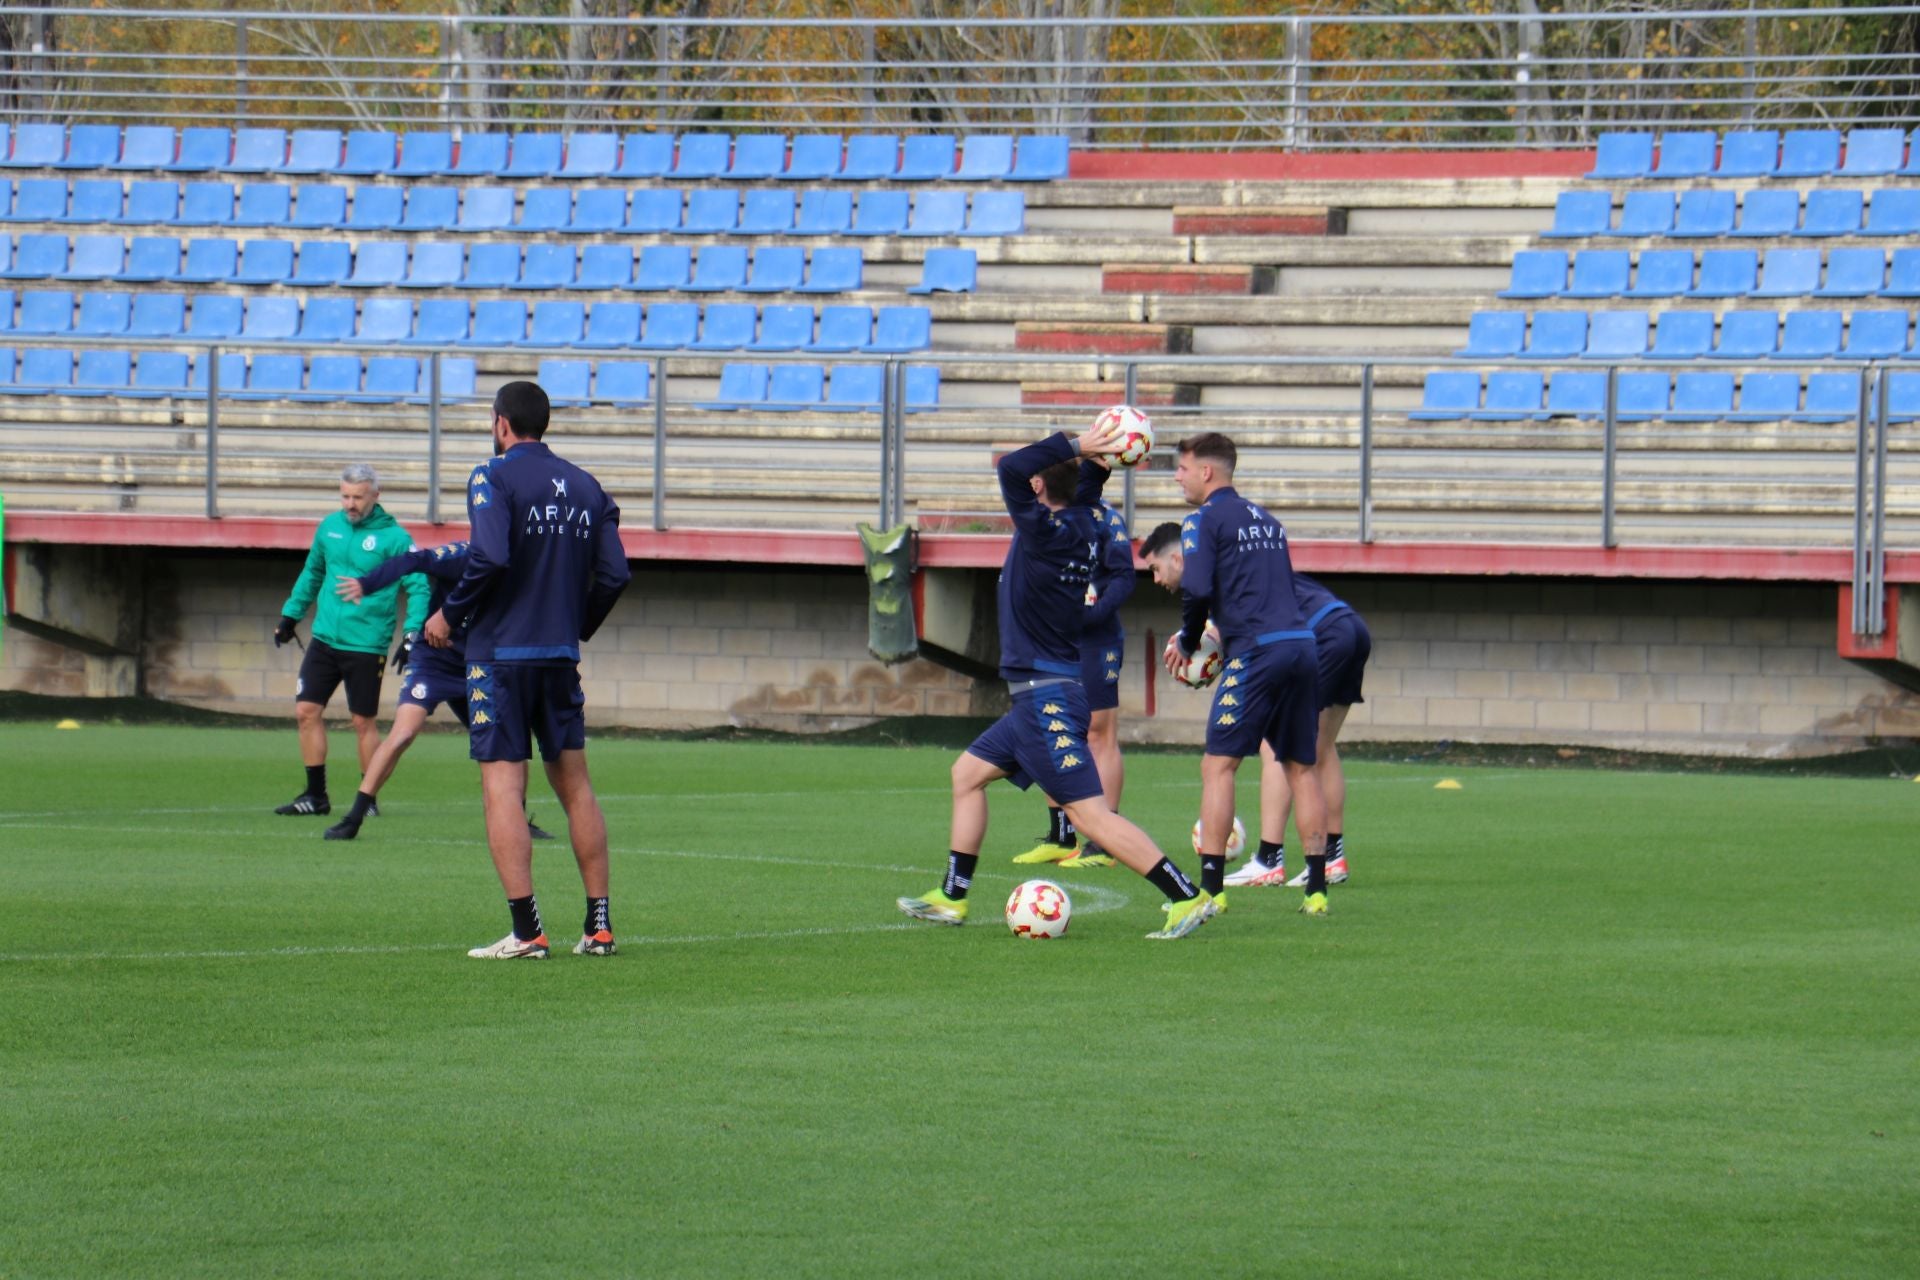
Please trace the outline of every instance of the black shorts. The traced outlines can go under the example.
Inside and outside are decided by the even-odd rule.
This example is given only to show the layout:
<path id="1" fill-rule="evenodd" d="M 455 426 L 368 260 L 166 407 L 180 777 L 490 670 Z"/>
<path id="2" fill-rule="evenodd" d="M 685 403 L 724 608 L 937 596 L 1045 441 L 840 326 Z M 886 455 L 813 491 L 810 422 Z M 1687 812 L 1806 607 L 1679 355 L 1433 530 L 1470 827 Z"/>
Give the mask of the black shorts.
<path id="1" fill-rule="evenodd" d="M 296 701 L 325 705 L 343 683 L 346 688 L 346 701 L 350 714 L 373 718 L 379 713 L 381 684 L 387 659 L 386 655 L 339 650 L 314 637 L 307 647 L 296 684 Z"/>

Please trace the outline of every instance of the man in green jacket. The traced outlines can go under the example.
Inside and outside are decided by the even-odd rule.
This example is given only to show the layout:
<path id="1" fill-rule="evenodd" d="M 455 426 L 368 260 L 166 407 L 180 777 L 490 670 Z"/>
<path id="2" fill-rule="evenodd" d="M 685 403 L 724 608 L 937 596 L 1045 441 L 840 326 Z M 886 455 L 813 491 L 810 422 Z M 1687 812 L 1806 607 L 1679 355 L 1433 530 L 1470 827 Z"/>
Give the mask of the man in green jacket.
<path id="1" fill-rule="evenodd" d="M 360 577 L 385 560 L 413 549 L 409 534 L 378 503 L 378 480 L 372 466 L 354 463 L 342 470 L 339 509 L 320 522 L 303 569 L 283 607 L 273 636 L 277 647 L 295 638 L 295 626 L 318 600 L 318 608 L 296 686 L 296 717 L 307 780 L 303 793 L 275 811 L 282 815 L 323 815 L 330 812 L 325 765 L 327 744 L 322 712 L 336 689 L 344 683 L 363 774 L 379 741 L 377 716 L 388 645 L 393 642 L 397 609 L 396 590 L 404 587 L 408 601 L 403 649 L 417 636 L 427 613 L 430 591 L 425 575 L 412 573 L 395 585 L 351 603 L 322 588 L 341 575 Z"/>

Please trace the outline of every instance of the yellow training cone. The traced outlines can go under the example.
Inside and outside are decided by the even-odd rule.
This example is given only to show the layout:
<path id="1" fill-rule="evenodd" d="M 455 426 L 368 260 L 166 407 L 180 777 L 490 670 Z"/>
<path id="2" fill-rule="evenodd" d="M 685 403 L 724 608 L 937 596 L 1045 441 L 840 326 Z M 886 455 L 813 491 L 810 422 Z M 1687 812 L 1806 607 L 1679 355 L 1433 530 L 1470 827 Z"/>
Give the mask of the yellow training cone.
<path id="1" fill-rule="evenodd" d="M 76 730 L 81 727 L 80 723 L 76 720 L 70 718 L 61 720 L 57 723 L 56 728 L 62 730 Z"/>
<path id="2" fill-rule="evenodd" d="M 1443 779 L 1435 784 L 1434 790 L 1462 790 L 1462 785 L 1459 781 L 1452 779 Z"/>

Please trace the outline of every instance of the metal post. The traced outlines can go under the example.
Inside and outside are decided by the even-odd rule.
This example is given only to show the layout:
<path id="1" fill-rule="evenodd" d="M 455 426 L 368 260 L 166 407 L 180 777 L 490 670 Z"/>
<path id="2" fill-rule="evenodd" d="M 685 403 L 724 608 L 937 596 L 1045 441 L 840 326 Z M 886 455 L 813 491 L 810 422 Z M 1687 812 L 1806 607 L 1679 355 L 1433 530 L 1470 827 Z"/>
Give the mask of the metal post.
<path id="1" fill-rule="evenodd" d="M 206 514 L 209 519 L 219 519 L 217 494 L 218 484 L 218 403 L 220 388 L 218 347 L 209 347 L 207 352 L 206 453 Z"/>
<path id="2" fill-rule="evenodd" d="M 1292 111 L 1297 131 L 1297 147 L 1308 150 L 1312 145 L 1310 114 L 1313 52 L 1311 47 L 1313 28 L 1312 21 L 1296 20 L 1295 33 L 1299 39 Z"/>
<path id="3" fill-rule="evenodd" d="M 457 16 L 450 15 L 440 23 L 442 59 L 441 115 L 443 126 L 451 131 L 455 124 L 454 102 L 461 70 L 460 45 L 456 30 Z"/>
<path id="4" fill-rule="evenodd" d="M 665 446 L 667 385 L 666 357 L 657 357 L 654 362 L 653 375 L 654 413 L 652 451 L 652 528 L 656 531 L 665 531 L 666 450 Z"/>
<path id="5" fill-rule="evenodd" d="M 1606 373 L 1603 431 L 1602 515 L 1601 533 L 1602 547 L 1610 549 L 1617 545 L 1616 528 L 1617 398 L 1618 366 L 1609 366 Z"/>
<path id="6" fill-rule="evenodd" d="M 245 119 L 251 116 L 251 102 L 248 41 L 249 25 L 246 18 L 242 17 L 235 21 L 235 38 L 236 113 L 239 118 Z"/>
<path id="7" fill-rule="evenodd" d="M 1885 549 L 1889 398 L 1890 374 L 1884 366 L 1878 371 L 1875 422 L 1874 492 L 1869 564 L 1869 627 L 1866 634 L 1878 636 L 1884 633 L 1886 612 Z"/>
<path id="8" fill-rule="evenodd" d="M 427 519 L 431 525 L 443 524 L 440 510 L 442 435 L 442 378 L 441 355 L 435 350 L 429 360 L 428 473 Z"/>
<path id="9" fill-rule="evenodd" d="M 1860 371 L 1860 390 L 1856 423 L 1856 444 L 1852 584 L 1853 606 L 1852 628 L 1853 634 L 1866 634 L 1867 558 L 1867 527 L 1869 419 L 1876 389 L 1873 384 L 1871 370 L 1863 366 Z"/>
<path id="10" fill-rule="evenodd" d="M 887 360 L 883 366 L 880 436 L 878 502 L 877 518 L 878 526 L 883 529 L 891 527 L 889 520 L 892 507 L 890 488 L 892 483 L 891 451 L 893 446 L 892 417 L 896 387 L 894 375 L 895 363 Z"/>
<path id="11" fill-rule="evenodd" d="M 888 487 L 892 503 L 888 514 L 887 527 L 892 528 L 905 522 L 905 449 L 906 445 L 904 392 L 905 370 L 904 363 L 896 363 L 892 377 L 893 385 L 893 415 L 891 463 L 892 473 Z"/>
<path id="12" fill-rule="evenodd" d="M 1747 12 L 1743 25 L 1743 37 L 1745 61 L 1743 67 L 1744 75 L 1739 94 L 1745 102 L 1742 113 L 1742 122 L 1751 125 L 1755 118 L 1755 105 L 1758 101 L 1757 84 L 1758 38 L 1756 13 Z"/>
<path id="13" fill-rule="evenodd" d="M 1372 432 L 1373 381 L 1374 367 L 1371 363 L 1363 365 L 1361 370 L 1360 447 L 1358 514 L 1358 540 L 1363 544 L 1371 543 L 1373 539 L 1371 504 L 1372 460 L 1373 447 Z"/>
<path id="14" fill-rule="evenodd" d="M 1129 467 L 1124 473 L 1122 481 L 1122 517 L 1128 531 L 1132 533 L 1136 516 L 1137 504 L 1136 492 L 1137 470 Z M 1138 367 L 1136 362 L 1128 361 L 1125 367 L 1125 402 L 1134 406 L 1138 393 L 1137 379 Z"/>
<path id="15" fill-rule="evenodd" d="M 877 57 L 875 28 L 871 25 L 861 28 L 861 49 L 862 65 L 860 73 L 861 93 L 861 123 L 869 128 L 877 123 L 876 67 Z"/>

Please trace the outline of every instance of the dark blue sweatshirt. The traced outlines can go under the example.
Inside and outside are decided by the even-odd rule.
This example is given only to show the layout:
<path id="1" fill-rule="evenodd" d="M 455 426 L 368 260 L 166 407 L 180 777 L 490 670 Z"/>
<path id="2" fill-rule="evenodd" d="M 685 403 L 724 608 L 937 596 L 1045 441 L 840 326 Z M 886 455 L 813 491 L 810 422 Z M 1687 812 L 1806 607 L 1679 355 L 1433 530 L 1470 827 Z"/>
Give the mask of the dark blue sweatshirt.
<path id="1" fill-rule="evenodd" d="M 1104 557 L 1108 535 L 1097 505 L 1109 470 L 1089 460 L 1083 462 L 1073 504 L 1057 512 L 1048 510 L 1031 490 L 1030 479 L 1054 464 L 1076 457 L 1076 446 L 1063 432 L 1005 455 L 998 465 L 999 483 L 1015 529 L 997 586 L 1001 642 L 1001 677 L 1011 682 L 1080 674 L 1079 651 L 1089 609 L 1085 601 L 1087 588 Z"/>
<path id="2" fill-rule="evenodd" d="M 426 615 L 442 609 L 453 587 L 463 575 L 468 563 L 468 542 L 461 541 L 428 548 L 421 548 L 390 558 L 357 580 L 363 591 L 369 593 L 382 589 L 412 573 L 423 573 L 433 582 Z M 436 649 L 422 642 L 415 643 L 408 661 L 413 671 L 431 670 L 464 680 L 465 632 L 454 628 L 447 649 Z"/>
<path id="3" fill-rule="evenodd" d="M 1183 648 L 1192 653 L 1210 617 L 1220 630 L 1228 656 L 1237 656 L 1276 640 L 1311 639 L 1295 589 L 1289 551 L 1282 522 L 1226 486 L 1213 494 L 1182 521 Z"/>
<path id="4" fill-rule="evenodd" d="M 1317 631 L 1326 619 L 1345 611 L 1350 611 L 1350 607 L 1321 583 L 1305 573 L 1294 572 L 1295 593 L 1309 628 Z"/>
<path id="5" fill-rule="evenodd" d="M 442 608 L 450 627 L 468 626 L 467 659 L 474 662 L 564 665 L 578 662 L 580 643 L 593 635 L 631 578 L 618 530 L 618 509 L 588 472 L 556 456 L 542 441 L 522 441 L 472 472 L 467 499 L 471 531 L 468 567 Z"/>
<path id="6" fill-rule="evenodd" d="M 1131 595 L 1137 583 L 1132 545 L 1124 518 L 1112 505 L 1103 501 L 1098 506 L 1104 522 L 1107 543 L 1101 566 L 1094 576 L 1093 584 L 1098 594 L 1095 604 L 1088 609 L 1082 644 L 1106 647 L 1118 646 L 1124 643 L 1124 629 L 1118 617 L 1119 609 Z"/>

